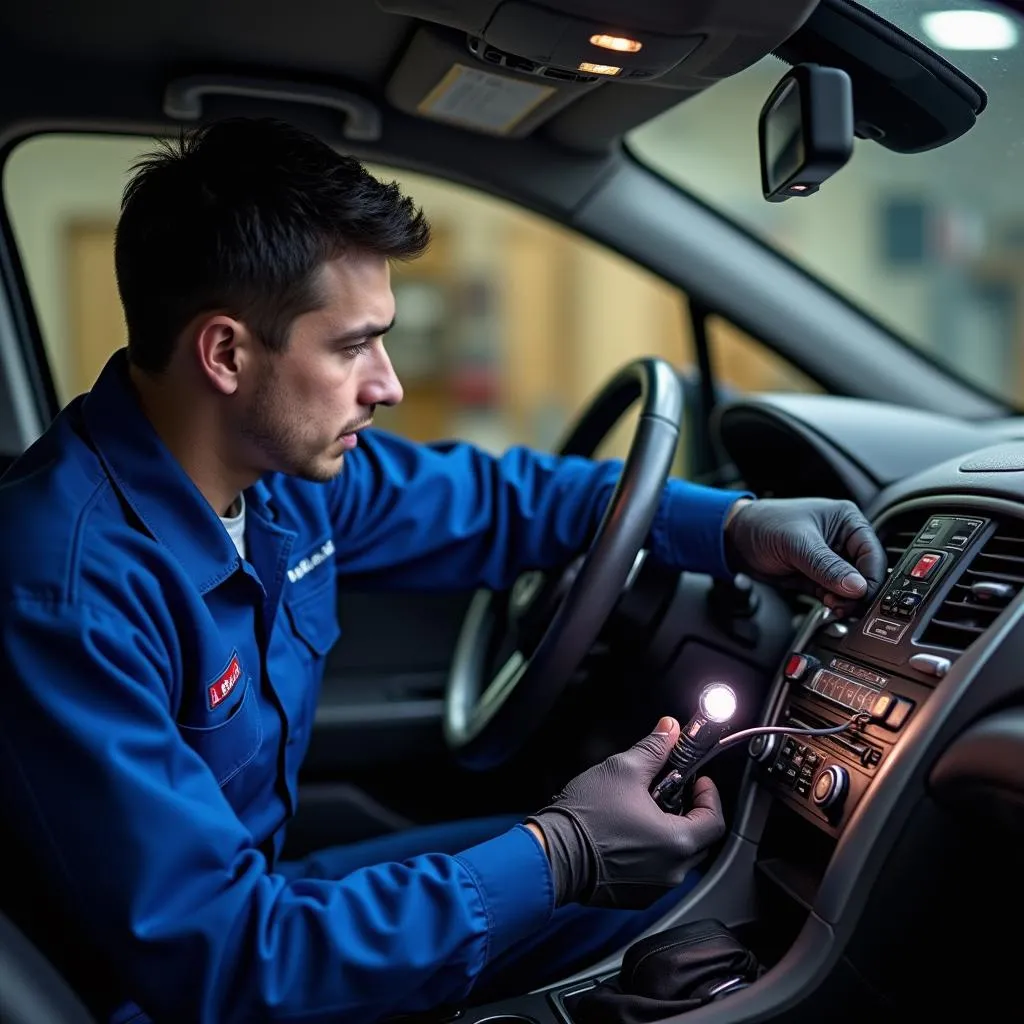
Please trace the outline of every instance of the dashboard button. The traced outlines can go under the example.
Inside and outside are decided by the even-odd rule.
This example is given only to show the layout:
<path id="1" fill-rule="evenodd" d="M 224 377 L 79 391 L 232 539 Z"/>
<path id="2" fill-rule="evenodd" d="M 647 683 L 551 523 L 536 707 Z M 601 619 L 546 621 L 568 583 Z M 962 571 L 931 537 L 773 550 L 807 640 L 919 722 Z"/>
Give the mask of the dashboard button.
<path id="1" fill-rule="evenodd" d="M 793 682 L 798 682 L 804 679 L 818 668 L 820 664 L 816 659 L 804 654 L 792 653 L 787 661 L 783 673 L 786 679 Z"/>
<path id="2" fill-rule="evenodd" d="M 966 547 L 970 540 L 982 524 L 982 520 L 957 520 L 953 530 L 946 542 L 945 547 L 962 550 Z"/>
<path id="3" fill-rule="evenodd" d="M 879 722 L 884 721 L 887 716 L 891 713 L 896 703 L 896 699 L 890 694 L 878 694 L 871 707 L 866 709 L 870 711 L 872 718 Z"/>
<path id="4" fill-rule="evenodd" d="M 943 554 L 934 552 L 926 552 L 920 556 L 916 563 L 909 573 L 910 577 L 914 579 L 923 580 L 928 579 L 937 568 L 943 559 Z"/>
<path id="5" fill-rule="evenodd" d="M 914 705 L 911 702 L 902 698 L 897 698 L 894 707 L 882 724 L 884 728 L 895 731 L 901 728 L 905 722 Z"/>
<path id="6" fill-rule="evenodd" d="M 892 643 L 898 643 L 907 628 L 907 623 L 894 621 L 879 617 L 874 617 L 865 628 L 865 633 L 876 638 L 888 641 Z"/>

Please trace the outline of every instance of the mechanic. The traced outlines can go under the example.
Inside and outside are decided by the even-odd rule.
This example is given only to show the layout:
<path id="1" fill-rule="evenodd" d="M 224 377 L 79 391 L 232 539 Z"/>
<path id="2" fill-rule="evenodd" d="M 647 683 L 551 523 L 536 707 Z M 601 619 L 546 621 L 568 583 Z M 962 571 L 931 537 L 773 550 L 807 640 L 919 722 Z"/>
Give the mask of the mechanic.
<path id="1" fill-rule="evenodd" d="M 312 724 L 326 653 L 338 636 L 334 588 L 506 589 L 525 568 L 562 566 L 589 543 L 612 493 L 621 465 L 512 449 L 499 459 L 465 443 L 418 445 L 369 428 L 375 408 L 403 398 L 383 341 L 396 316 L 388 269 L 428 245 L 428 223 L 410 199 L 318 140 L 278 121 L 234 118 L 197 129 L 137 164 L 125 192 L 116 237 L 116 271 L 129 336 L 88 393 L 71 402 L 0 484 L 0 774 L 0 813 L 10 848 L 3 905 L 23 899 L 22 924 L 104 1021 L 369 1021 L 461 1000 L 477 985 L 530 986 L 632 939 L 693 881 L 687 869 L 725 830 L 713 782 L 699 779 L 688 814 L 664 814 L 647 791 L 679 732 L 667 718 L 633 747 L 586 771 L 526 822 L 494 819 L 429 827 L 284 863 L 279 857 Z M 667 485 L 649 540 L 651 555 L 671 567 L 727 576 L 735 571 L 807 588 L 840 605 L 869 596 L 882 582 L 886 558 L 868 522 L 852 504 L 823 500 L 761 500 L 674 480 Z"/>

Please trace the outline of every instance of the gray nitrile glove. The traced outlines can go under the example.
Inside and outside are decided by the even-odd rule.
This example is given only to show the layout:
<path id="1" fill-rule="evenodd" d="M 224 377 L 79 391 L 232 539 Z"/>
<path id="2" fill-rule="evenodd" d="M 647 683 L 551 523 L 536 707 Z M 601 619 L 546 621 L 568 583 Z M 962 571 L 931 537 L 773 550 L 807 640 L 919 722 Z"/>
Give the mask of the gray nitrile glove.
<path id="1" fill-rule="evenodd" d="M 727 559 L 731 568 L 759 580 L 808 592 L 832 607 L 841 607 L 873 595 L 884 581 L 886 569 L 885 551 L 869 522 L 853 502 L 818 498 L 765 499 L 739 503 L 727 521 L 725 539 Z"/>
<path id="2" fill-rule="evenodd" d="M 552 870 L 557 905 L 573 902 L 594 906 L 634 909 L 645 908 L 682 881 L 696 856 L 724 835 L 725 826 L 718 792 L 710 778 L 702 777 L 695 781 L 692 808 L 683 816 L 662 811 L 648 791 L 680 733 L 677 721 L 664 717 L 653 732 L 627 750 L 611 757 L 573 779 L 550 805 L 526 820 L 542 832 Z"/>

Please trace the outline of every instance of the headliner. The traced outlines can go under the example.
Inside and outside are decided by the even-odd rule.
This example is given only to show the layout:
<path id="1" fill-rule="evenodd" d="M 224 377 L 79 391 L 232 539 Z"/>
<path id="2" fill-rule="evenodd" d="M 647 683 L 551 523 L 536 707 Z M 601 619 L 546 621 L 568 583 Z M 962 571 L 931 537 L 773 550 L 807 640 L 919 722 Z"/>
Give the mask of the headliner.
<path id="1" fill-rule="evenodd" d="M 172 78 L 195 73 L 256 75 L 351 89 L 379 104 L 419 25 L 414 18 L 383 11 L 374 0 L 292 0 L 286 6 L 272 0 L 176 0 L 173 5 L 141 4 L 134 0 L 46 0 L 42 3 L 11 3 L 0 6 L 0 54 L 9 84 L 0 97 L 0 119 L 8 126 L 15 121 L 95 120 L 99 124 L 154 125 L 168 122 L 162 109 L 164 88 Z M 773 0 L 769 18 L 763 0 L 717 0 L 732 18 L 746 7 L 750 21 L 738 31 L 723 32 L 711 60 L 704 60 L 693 73 L 668 76 L 657 85 L 606 83 L 580 91 L 543 122 L 545 134 L 565 147 L 604 151 L 626 131 L 721 78 L 749 66 L 787 38 L 814 8 L 816 0 Z M 464 35 L 449 28 L 445 31 L 464 49 Z M 713 11 L 717 4 L 705 2 L 696 7 Z"/>

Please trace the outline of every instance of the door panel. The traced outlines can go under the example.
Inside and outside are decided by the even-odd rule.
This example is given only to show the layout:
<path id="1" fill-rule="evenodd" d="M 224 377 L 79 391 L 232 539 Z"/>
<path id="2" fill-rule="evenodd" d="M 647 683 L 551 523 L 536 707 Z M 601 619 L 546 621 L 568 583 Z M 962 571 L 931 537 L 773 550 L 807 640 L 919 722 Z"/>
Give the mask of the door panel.
<path id="1" fill-rule="evenodd" d="M 342 637 L 328 658 L 313 738 L 304 770 L 310 779 L 341 779 L 354 769 L 400 764 L 414 758 L 444 756 L 441 720 L 445 682 L 459 630 L 471 594 L 349 593 L 341 590 L 338 599 Z"/>

